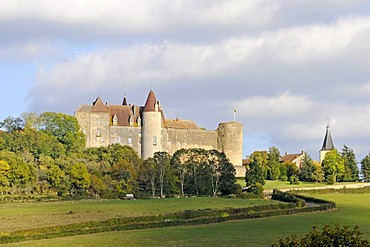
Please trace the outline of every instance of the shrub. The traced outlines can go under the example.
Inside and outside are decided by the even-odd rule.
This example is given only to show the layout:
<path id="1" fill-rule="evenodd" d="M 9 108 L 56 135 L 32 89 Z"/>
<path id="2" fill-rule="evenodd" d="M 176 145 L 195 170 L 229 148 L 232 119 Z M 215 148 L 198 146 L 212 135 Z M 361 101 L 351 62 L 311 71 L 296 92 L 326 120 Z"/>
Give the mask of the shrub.
<path id="1" fill-rule="evenodd" d="M 295 184 L 293 185 L 299 184 L 299 182 L 298 178 L 294 175 L 293 175 L 289 177 L 289 180 L 290 184 Z"/>
<path id="2" fill-rule="evenodd" d="M 295 246 L 335 246 L 358 247 L 370 247 L 370 242 L 367 240 L 362 238 L 362 233 L 356 225 L 352 231 L 349 226 L 344 226 L 336 225 L 333 229 L 328 225 L 323 226 L 321 233 L 318 228 L 319 227 L 314 226 L 309 233 L 305 235 L 302 239 L 298 239 L 295 235 L 285 238 L 279 238 L 279 245 L 275 244 L 271 245 L 274 247 L 278 246 L 282 247 Z"/>

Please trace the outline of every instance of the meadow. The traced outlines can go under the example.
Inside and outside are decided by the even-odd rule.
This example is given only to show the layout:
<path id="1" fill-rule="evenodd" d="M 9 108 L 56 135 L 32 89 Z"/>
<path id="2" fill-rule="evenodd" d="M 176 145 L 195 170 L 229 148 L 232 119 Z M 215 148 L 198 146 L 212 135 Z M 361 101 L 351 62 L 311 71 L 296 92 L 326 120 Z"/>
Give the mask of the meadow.
<path id="1" fill-rule="evenodd" d="M 101 221 L 113 218 L 131 217 L 159 215 L 187 210 L 206 209 L 206 208 L 219 209 L 228 207 L 235 208 L 246 207 L 266 204 L 279 203 L 279 202 L 268 200 L 248 200 L 227 198 L 207 197 L 190 197 L 186 198 L 175 198 L 157 199 L 135 200 L 92 200 L 70 201 L 44 202 L 6 203 L 0 204 L 0 232 L 10 232 L 20 230 L 30 229 L 94 221 Z"/>
<path id="2" fill-rule="evenodd" d="M 317 197 L 337 202 L 337 209 L 332 211 L 311 213 L 256 219 L 235 221 L 215 224 L 196 226 L 187 226 L 116 232 L 110 232 L 53 239 L 24 242 L 4 245 L 7 246 L 217 246 L 268 246 L 277 241 L 279 237 L 288 236 L 292 234 L 301 235 L 308 232 L 313 225 L 320 226 L 327 224 L 347 224 L 353 227 L 357 224 L 364 233 L 365 237 L 370 238 L 370 194 L 327 194 L 323 195 L 314 195 Z M 182 198 L 189 199 L 189 204 L 197 204 L 194 208 L 201 206 L 211 207 L 210 202 L 216 207 L 224 207 L 229 205 L 221 205 L 229 200 L 230 204 L 241 205 L 244 203 L 236 199 L 229 199 L 217 200 L 221 198 Z M 164 200 L 158 200 L 157 206 L 162 206 L 159 211 L 166 210 L 179 210 L 175 199 L 168 199 Z M 265 201 L 253 200 L 246 200 L 250 203 L 265 203 Z M 157 211 L 153 205 L 149 205 L 147 209 L 153 208 L 152 213 Z M 146 207 L 141 208 L 137 208 L 133 211 L 138 212 Z M 147 201 L 138 201 L 138 205 L 142 203 L 145 205 Z M 82 211 L 88 210 L 85 206 L 81 206 Z M 209 200 L 205 205 L 203 200 Z M 115 211 L 113 208 L 117 206 L 112 206 L 111 210 Z M 152 204 L 148 199 L 148 205 Z M 184 208 L 191 205 L 183 205 Z"/>

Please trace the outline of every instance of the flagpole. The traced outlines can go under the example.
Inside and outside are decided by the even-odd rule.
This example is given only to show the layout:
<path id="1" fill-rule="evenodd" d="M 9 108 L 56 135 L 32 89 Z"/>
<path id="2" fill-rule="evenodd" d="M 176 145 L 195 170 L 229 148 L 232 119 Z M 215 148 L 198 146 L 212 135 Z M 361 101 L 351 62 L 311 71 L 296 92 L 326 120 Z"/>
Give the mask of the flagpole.
<path id="1" fill-rule="evenodd" d="M 236 120 L 236 107 L 234 107 L 233 115 L 234 119 L 234 123 Z"/>

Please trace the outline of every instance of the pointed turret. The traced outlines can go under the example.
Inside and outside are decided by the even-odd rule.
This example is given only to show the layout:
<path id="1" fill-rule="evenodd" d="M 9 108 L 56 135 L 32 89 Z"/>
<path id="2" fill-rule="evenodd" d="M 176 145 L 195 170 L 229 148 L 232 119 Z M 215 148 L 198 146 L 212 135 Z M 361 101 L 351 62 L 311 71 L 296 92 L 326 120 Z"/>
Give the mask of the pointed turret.
<path id="1" fill-rule="evenodd" d="M 126 105 L 124 106 L 128 105 L 127 100 L 125 95 L 123 99 L 122 105 Z"/>
<path id="2" fill-rule="evenodd" d="M 321 150 L 319 151 L 320 155 L 320 162 L 321 164 L 324 159 L 326 154 L 327 153 L 332 150 L 335 149 L 334 146 L 331 135 L 330 130 L 330 128 L 329 121 L 326 127 L 326 132 L 323 143 Z"/>
<path id="3" fill-rule="evenodd" d="M 150 91 L 147 98 L 146 103 L 145 103 L 143 112 L 145 112 L 156 111 L 156 107 L 155 107 L 157 103 L 157 101 L 154 93 L 151 89 Z"/>
<path id="4" fill-rule="evenodd" d="M 163 120 L 162 110 L 160 109 L 159 102 L 157 101 L 153 91 L 151 90 L 148 95 L 146 102 L 144 106 L 142 116 L 141 141 L 141 145 L 142 149 L 141 156 L 142 159 L 146 159 L 153 156 L 155 152 L 162 151 L 162 118 Z"/>
<path id="5" fill-rule="evenodd" d="M 334 147 L 330 131 L 330 128 L 329 123 L 326 128 L 326 132 L 324 140 L 322 147 L 321 151 L 322 150 L 333 150 L 334 148 Z"/>

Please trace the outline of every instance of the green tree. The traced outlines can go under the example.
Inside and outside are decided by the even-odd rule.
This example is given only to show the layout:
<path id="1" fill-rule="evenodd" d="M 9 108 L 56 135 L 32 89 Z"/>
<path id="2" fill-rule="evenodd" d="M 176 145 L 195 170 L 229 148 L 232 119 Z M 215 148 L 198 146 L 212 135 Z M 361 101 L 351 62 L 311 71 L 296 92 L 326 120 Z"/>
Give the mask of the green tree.
<path id="1" fill-rule="evenodd" d="M 344 161 L 338 151 L 334 149 L 326 153 L 325 157 L 322 163 L 323 168 L 326 180 L 328 182 L 332 181 L 335 182 L 337 181 L 337 176 L 341 176 L 343 174 L 344 170 Z"/>
<path id="2" fill-rule="evenodd" d="M 62 170 L 60 168 L 58 165 L 52 164 L 47 170 L 46 174 L 48 183 L 54 188 L 56 189 L 60 189 L 62 185 L 64 180 L 66 179 L 65 174 L 66 173 Z"/>
<path id="3" fill-rule="evenodd" d="M 270 180 L 277 180 L 280 176 L 280 165 L 279 161 L 281 157 L 280 152 L 275 146 L 269 148 L 267 164 L 268 168 L 267 172 L 267 176 L 266 178 Z"/>
<path id="4" fill-rule="evenodd" d="M 185 179 L 188 172 L 188 166 L 187 162 L 189 158 L 188 155 L 187 149 L 179 149 L 181 150 L 177 150 L 173 155 L 171 159 L 171 165 L 173 166 L 177 173 L 179 177 L 180 184 L 181 190 L 181 195 L 184 196 L 184 191 Z"/>
<path id="5" fill-rule="evenodd" d="M 364 180 L 368 182 L 370 181 L 370 150 L 369 153 L 362 159 L 360 163 L 361 163 L 361 172 Z"/>
<path id="6" fill-rule="evenodd" d="M 154 162 L 153 158 L 149 158 L 145 160 L 144 160 L 140 169 L 140 177 L 142 181 L 147 184 L 148 183 L 149 183 L 151 190 L 151 197 L 154 198 L 155 198 L 156 182 L 157 171 L 155 162 Z"/>
<path id="7" fill-rule="evenodd" d="M 294 235 L 290 237 L 284 238 L 279 238 L 279 244 L 273 244 L 272 246 L 288 247 L 303 246 L 335 246 L 358 247 L 370 247 L 370 242 L 362 237 L 363 233 L 360 231 L 358 226 L 355 226 L 353 230 L 348 226 L 344 226 L 336 225 L 333 229 L 328 225 L 324 225 L 321 232 L 318 227 L 314 226 L 309 233 L 304 236 L 303 238 L 299 239 Z"/>
<path id="8" fill-rule="evenodd" d="M 344 162 L 344 170 L 343 181 L 349 181 L 354 182 L 359 180 L 359 170 L 357 164 L 356 158 L 354 153 L 352 149 L 351 149 L 345 145 L 344 146 L 343 150 L 342 148 L 341 156 Z"/>
<path id="9" fill-rule="evenodd" d="M 256 185 L 257 183 L 263 186 L 265 182 L 263 171 L 263 165 L 265 161 L 266 160 L 262 157 L 261 156 L 261 152 L 259 151 L 255 151 L 257 152 L 252 153 L 250 157 L 250 161 L 246 168 L 246 174 L 245 178 L 246 186 L 249 187 Z"/>
<path id="10" fill-rule="evenodd" d="M 11 116 L 9 116 L 6 118 L 1 122 L 0 123 L 0 128 L 3 128 L 9 133 L 22 130 L 24 129 L 25 122 L 22 118 L 18 117 L 15 118 Z"/>
<path id="11" fill-rule="evenodd" d="M 157 174 L 159 183 L 160 191 L 160 196 L 163 197 L 164 197 L 164 192 L 163 188 L 164 188 L 165 177 L 170 167 L 171 156 L 166 152 L 155 152 L 153 158 L 154 162 L 157 168 Z"/>
<path id="12" fill-rule="evenodd" d="M 70 175 L 71 185 L 71 189 L 80 192 L 86 191 L 90 186 L 91 181 L 91 177 L 89 173 L 85 164 L 81 163 L 76 163 L 71 166 L 69 174 Z"/>
<path id="13" fill-rule="evenodd" d="M 8 175 L 10 168 L 10 166 L 8 162 L 4 160 L 0 160 L 0 185 L 3 186 L 9 186 Z"/>
<path id="14" fill-rule="evenodd" d="M 311 157 L 306 153 L 305 153 L 302 159 L 302 165 L 300 169 L 299 170 L 299 178 L 301 181 L 314 182 L 322 182 L 323 180 L 323 173 L 320 165 L 313 161 Z"/>
<path id="15" fill-rule="evenodd" d="M 115 188 L 118 193 L 120 197 L 124 197 L 127 193 L 134 193 L 137 189 L 137 171 L 133 164 L 128 161 L 124 159 L 122 159 L 112 166 L 110 171 L 111 177 L 114 181 Z"/>
<path id="16" fill-rule="evenodd" d="M 299 173 L 299 169 L 295 163 L 289 161 L 285 161 L 284 164 L 286 168 L 287 172 L 287 177 L 289 178 L 293 176 L 296 177 L 298 177 Z"/>
<path id="17" fill-rule="evenodd" d="M 60 113 L 48 112 L 43 112 L 39 117 L 39 124 L 40 122 L 39 128 L 49 135 L 55 136 L 57 140 L 65 146 L 67 153 L 76 153 L 81 152 L 85 147 L 85 136 L 80 130 L 77 120 L 74 116 L 71 116 Z"/>

